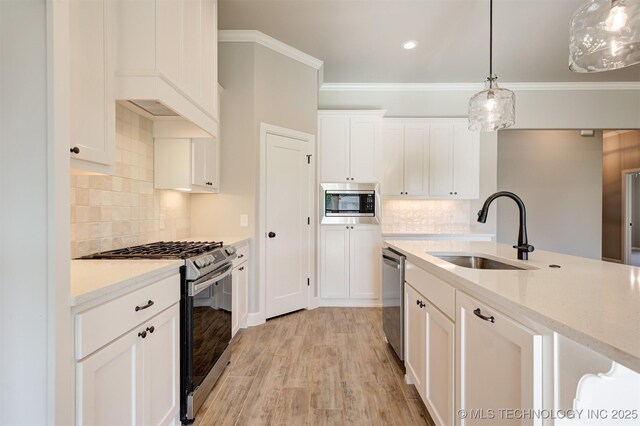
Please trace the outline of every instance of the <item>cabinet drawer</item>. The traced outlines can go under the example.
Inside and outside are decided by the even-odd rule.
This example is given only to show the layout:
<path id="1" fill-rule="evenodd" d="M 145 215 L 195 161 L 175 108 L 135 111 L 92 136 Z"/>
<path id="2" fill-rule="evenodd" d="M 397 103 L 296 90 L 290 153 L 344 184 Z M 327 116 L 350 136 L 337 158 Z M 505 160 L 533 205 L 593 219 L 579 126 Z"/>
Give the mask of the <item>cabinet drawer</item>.
<path id="1" fill-rule="evenodd" d="M 405 281 L 427 298 L 430 302 L 451 319 L 455 319 L 455 288 L 438 278 L 407 261 L 405 268 Z"/>
<path id="2" fill-rule="evenodd" d="M 180 300 L 180 275 L 176 274 L 99 306 L 75 315 L 75 359 L 81 359 L 125 333 Z M 144 308 L 150 301 L 154 303 L 149 308 Z M 136 311 L 136 307 L 143 308 Z"/>
<path id="3" fill-rule="evenodd" d="M 250 245 L 246 244 L 245 245 L 238 247 L 236 247 L 236 253 L 237 257 L 233 260 L 233 267 L 235 267 L 247 261 L 249 256 L 249 246 Z"/>

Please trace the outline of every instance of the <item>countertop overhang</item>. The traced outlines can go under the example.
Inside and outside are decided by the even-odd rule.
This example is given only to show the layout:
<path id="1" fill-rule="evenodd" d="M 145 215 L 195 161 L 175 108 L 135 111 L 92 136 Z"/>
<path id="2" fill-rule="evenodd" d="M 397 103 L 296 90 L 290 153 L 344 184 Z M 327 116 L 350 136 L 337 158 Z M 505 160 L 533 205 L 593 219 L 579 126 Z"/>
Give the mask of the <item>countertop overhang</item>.
<path id="1" fill-rule="evenodd" d="M 599 353 L 633 370 L 640 372 L 640 268 L 539 250 L 529 254 L 529 261 L 518 261 L 513 246 L 491 242 L 385 240 L 385 245 L 405 254 L 410 262 L 449 283 L 456 288 L 489 304 L 524 316 Z M 506 260 L 511 264 L 539 268 L 532 270 L 482 270 L 466 268 L 454 265 L 429 254 L 435 252 L 478 254 Z M 548 265 L 559 265 L 561 268 L 552 268 Z"/>

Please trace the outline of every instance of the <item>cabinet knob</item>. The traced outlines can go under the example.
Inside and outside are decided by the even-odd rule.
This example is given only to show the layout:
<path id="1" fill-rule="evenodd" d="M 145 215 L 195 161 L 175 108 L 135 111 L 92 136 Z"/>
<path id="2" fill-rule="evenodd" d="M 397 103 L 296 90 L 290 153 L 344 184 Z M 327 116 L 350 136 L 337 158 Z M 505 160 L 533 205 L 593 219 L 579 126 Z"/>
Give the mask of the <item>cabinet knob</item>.
<path id="1" fill-rule="evenodd" d="M 353 179 L 355 178 L 351 177 L 351 181 L 355 180 Z"/>
<path id="2" fill-rule="evenodd" d="M 70 152 L 75 154 L 79 154 L 80 153 L 80 149 L 77 147 L 72 147 L 74 148 L 70 148 Z"/>
<path id="3" fill-rule="evenodd" d="M 243 267 L 245 266 L 241 267 L 240 266 L 239 271 L 244 271 L 245 268 Z"/>
<path id="4" fill-rule="evenodd" d="M 269 238 L 273 238 L 276 237 L 276 233 L 274 232 L 269 232 L 268 235 Z"/>
<path id="5" fill-rule="evenodd" d="M 141 331 L 143 332 L 139 332 L 138 335 L 140 337 L 144 339 L 145 337 L 146 339 L 147 333 L 146 331 Z"/>
<path id="6" fill-rule="evenodd" d="M 239 259 L 240 259 L 244 257 L 244 254 L 241 254 L 236 257 Z"/>
<path id="7" fill-rule="evenodd" d="M 459 193 L 455 192 L 454 191 L 454 195 L 457 195 Z"/>
<path id="8" fill-rule="evenodd" d="M 451 195 L 453 195 L 453 192 L 448 193 Z"/>
<path id="9" fill-rule="evenodd" d="M 153 326 L 148 327 L 146 330 L 146 331 L 150 332 L 148 333 L 153 333 L 155 331 L 155 327 Z"/>

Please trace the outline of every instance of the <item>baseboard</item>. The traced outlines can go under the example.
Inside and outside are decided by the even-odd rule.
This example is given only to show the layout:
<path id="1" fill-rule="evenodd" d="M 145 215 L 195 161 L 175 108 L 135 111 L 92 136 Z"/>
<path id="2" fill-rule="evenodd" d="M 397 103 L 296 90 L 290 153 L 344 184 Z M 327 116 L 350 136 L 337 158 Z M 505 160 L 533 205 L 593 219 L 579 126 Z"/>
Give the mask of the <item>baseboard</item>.
<path id="1" fill-rule="evenodd" d="M 256 313 L 249 313 L 247 316 L 247 326 L 250 327 L 260 325 L 265 323 L 266 321 L 265 315 L 260 312 Z"/>
<path id="2" fill-rule="evenodd" d="M 605 261 L 614 263 L 618 263 L 620 264 L 624 263 L 623 261 L 619 259 L 615 259 L 604 257 L 602 257 L 602 260 Z"/>
<path id="3" fill-rule="evenodd" d="M 319 306 L 324 307 L 382 307 L 382 302 L 378 299 L 319 299 Z"/>
<path id="4" fill-rule="evenodd" d="M 320 306 L 319 303 L 319 298 L 317 297 L 313 297 L 312 299 L 311 297 L 310 303 L 308 309 L 310 310 L 318 308 Z"/>

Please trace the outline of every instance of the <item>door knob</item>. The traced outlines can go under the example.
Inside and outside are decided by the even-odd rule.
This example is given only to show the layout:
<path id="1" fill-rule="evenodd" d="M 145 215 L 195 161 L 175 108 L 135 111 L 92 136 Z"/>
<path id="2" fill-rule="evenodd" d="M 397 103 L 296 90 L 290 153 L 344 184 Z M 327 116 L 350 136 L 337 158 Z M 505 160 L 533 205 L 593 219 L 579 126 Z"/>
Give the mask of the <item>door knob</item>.
<path id="1" fill-rule="evenodd" d="M 269 238 L 273 238 L 277 235 L 273 232 L 269 232 L 268 235 Z"/>

